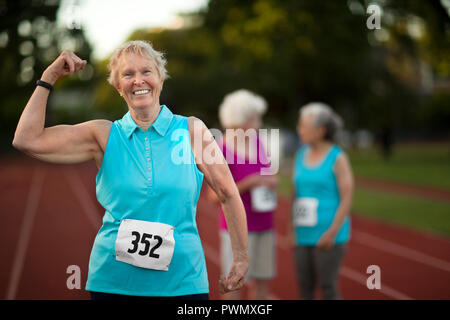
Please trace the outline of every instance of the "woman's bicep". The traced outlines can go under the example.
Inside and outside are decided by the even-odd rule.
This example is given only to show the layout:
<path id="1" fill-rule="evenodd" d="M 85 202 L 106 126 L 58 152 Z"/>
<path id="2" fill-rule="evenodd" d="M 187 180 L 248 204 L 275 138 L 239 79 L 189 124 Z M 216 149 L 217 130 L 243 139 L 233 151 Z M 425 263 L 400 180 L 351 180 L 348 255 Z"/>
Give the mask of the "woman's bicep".
<path id="1" fill-rule="evenodd" d="M 226 164 L 208 164 L 203 166 L 204 172 L 205 177 L 209 185 L 214 191 L 218 198 L 220 202 L 224 202 L 235 194 L 235 195 L 239 195 L 238 189 Z"/>
<path id="2" fill-rule="evenodd" d="M 24 151 L 34 157 L 44 161 L 59 163 L 77 163 L 87 161 L 93 159 L 95 154 L 99 149 L 99 145 L 96 138 L 96 130 L 98 131 L 99 120 L 94 120 L 74 125 L 61 125 L 45 128 L 43 133 L 37 138 L 30 142 L 28 146 Z"/>
<path id="3" fill-rule="evenodd" d="M 197 166 L 204 176 L 208 184 L 216 194 L 221 202 L 222 202 L 234 192 L 238 190 L 237 189 L 227 163 L 222 152 L 211 133 L 203 122 L 197 118 L 191 117 L 189 120 L 189 129 L 192 149 L 193 151 Z"/>

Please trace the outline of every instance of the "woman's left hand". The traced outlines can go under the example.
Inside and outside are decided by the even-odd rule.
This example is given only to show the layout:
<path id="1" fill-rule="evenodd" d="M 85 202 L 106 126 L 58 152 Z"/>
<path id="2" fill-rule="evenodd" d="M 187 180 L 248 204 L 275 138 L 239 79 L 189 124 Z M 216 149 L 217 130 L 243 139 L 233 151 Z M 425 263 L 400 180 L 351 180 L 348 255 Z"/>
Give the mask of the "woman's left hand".
<path id="1" fill-rule="evenodd" d="M 327 230 L 321 237 L 318 242 L 316 246 L 320 249 L 325 250 L 329 250 L 334 246 L 335 242 L 336 233 L 335 232 L 331 230 Z"/>
<path id="2" fill-rule="evenodd" d="M 228 292 L 238 290 L 243 287 L 244 283 L 245 276 L 248 270 L 249 264 L 249 259 L 247 254 L 243 254 L 237 259 L 235 259 L 233 263 L 230 271 L 227 278 L 221 277 L 219 280 L 219 290 L 222 295 Z"/>

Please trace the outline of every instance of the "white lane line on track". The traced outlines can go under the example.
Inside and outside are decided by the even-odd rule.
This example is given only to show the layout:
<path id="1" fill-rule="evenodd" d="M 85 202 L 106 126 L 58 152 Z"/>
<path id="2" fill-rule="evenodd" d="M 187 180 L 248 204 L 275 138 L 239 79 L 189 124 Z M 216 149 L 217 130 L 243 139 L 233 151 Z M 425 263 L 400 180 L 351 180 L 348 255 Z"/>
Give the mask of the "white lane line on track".
<path id="1" fill-rule="evenodd" d="M 397 244 L 391 241 L 383 239 L 365 232 L 352 230 L 352 237 L 355 242 L 395 255 L 417 262 L 448 272 L 450 272 L 450 262 L 437 258 L 433 257 L 429 255 L 402 245 Z M 279 239 L 283 240 L 280 244 L 282 249 L 287 249 L 286 245 L 288 245 L 287 241 L 283 241 L 287 238 L 279 234 Z M 424 236 L 430 239 L 437 239 L 433 234 L 425 234 Z M 440 241 L 448 241 L 445 239 L 439 239 Z"/>
<path id="2" fill-rule="evenodd" d="M 348 267 L 342 266 L 340 271 L 340 275 L 345 277 L 358 283 L 366 287 L 367 275 L 365 275 Z M 412 300 L 414 299 L 384 284 L 382 284 L 382 288 L 379 291 L 383 294 L 391 298 L 401 300 Z M 286 236 L 276 231 L 276 244 L 280 249 L 285 250 L 289 250 L 291 247 L 288 240 Z M 220 267 L 220 257 L 215 249 L 212 249 L 211 256 L 208 256 L 208 252 L 205 254 L 213 261 L 218 259 Z M 355 232 L 359 237 L 358 233 L 363 233 L 358 231 L 353 231 L 352 234 L 355 235 Z M 211 250 L 210 246 L 206 245 L 207 250 Z M 404 247 L 403 247 L 403 249 L 409 249 Z M 427 255 L 421 254 L 425 257 Z M 203 246 L 205 247 L 205 242 Z"/>
<path id="3" fill-rule="evenodd" d="M 344 276 L 354 281 L 359 283 L 364 286 L 367 287 L 367 276 L 360 273 L 350 268 L 343 266 L 342 266 L 340 271 L 340 275 Z M 377 289 L 377 292 L 378 291 L 385 295 L 394 299 L 401 300 L 412 300 L 414 299 L 382 283 L 381 285 L 381 289 Z"/>
<path id="4" fill-rule="evenodd" d="M 375 236 L 359 231 L 352 231 L 352 237 L 354 241 L 364 245 L 402 257 L 436 268 L 449 272 L 450 272 L 450 263 L 423 253 Z M 340 274 L 365 286 L 366 286 L 366 276 L 358 272 L 347 267 L 342 267 Z M 395 299 L 406 300 L 410 300 L 412 298 L 388 286 L 383 285 L 384 289 L 380 291 L 386 295 Z M 288 250 L 290 247 L 287 237 L 278 232 L 276 233 L 277 245 L 283 250 Z"/>
<path id="5" fill-rule="evenodd" d="M 367 282 L 367 276 L 346 266 L 342 266 L 340 271 L 340 275 L 345 277 L 358 283 L 366 287 L 367 287 L 366 280 Z M 412 300 L 412 298 L 382 283 L 382 289 L 379 290 L 380 292 L 389 297 L 400 300 Z M 281 249 L 286 250 L 290 248 L 288 241 L 286 236 L 284 236 L 279 233 L 277 233 L 278 244 Z"/>
<path id="6" fill-rule="evenodd" d="M 97 232 L 101 225 L 101 219 L 96 209 L 95 205 L 89 196 L 85 189 L 86 189 L 81 180 L 78 174 L 73 167 L 68 169 L 64 171 L 66 177 L 73 192 L 78 200 L 78 202 L 82 208 L 85 215 L 96 232 Z"/>
<path id="7" fill-rule="evenodd" d="M 364 232 L 357 231 L 353 231 L 352 234 L 354 241 L 364 245 L 402 257 L 417 262 L 448 272 L 450 272 L 450 263 L 446 261 L 433 257 L 423 253 L 392 242 L 369 234 Z"/>
<path id="8" fill-rule="evenodd" d="M 34 173 L 32 177 L 30 189 L 26 203 L 25 213 L 24 214 L 15 255 L 13 260 L 12 269 L 7 291 L 6 298 L 7 300 L 11 300 L 15 299 L 20 281 L 29 243 L 38 206 L 45 174 L 45 170 L 36 166 Z"/>
<path id="9" fill-rule="evenodd" d="M 382 239 L 364 232 L 356 231 L 352 231 L 352 237 L 354 241 L 360 244 L 374 248 L 395 255 L 417 262 L 445 271 L 450 272 L 450 263 L 446 261 L 428 255 L 413 249 L 408 248 L 404 246 L 396 244 L 390 241 Z M 289 244 L 286 236 L 277 233 L 277 238 L 280 248 L 285 250 L 289 249 Z"/>

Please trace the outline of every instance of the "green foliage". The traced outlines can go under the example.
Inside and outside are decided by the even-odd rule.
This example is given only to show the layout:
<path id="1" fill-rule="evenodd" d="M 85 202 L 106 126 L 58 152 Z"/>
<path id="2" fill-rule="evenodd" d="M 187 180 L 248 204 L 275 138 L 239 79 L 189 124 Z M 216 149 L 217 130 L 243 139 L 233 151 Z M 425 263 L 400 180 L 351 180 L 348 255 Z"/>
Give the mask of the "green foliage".
<path id="1" fill-rule="evenodd" d="M 190 18 L 201 22 L 190 27 L 174 30 L 137 30 L 128 38 L 149 40 L 159 49 L 166 53 L 171 78 L 165 83 L 161 101 L 179 113 L 199 116 L 210 126 L 218 127 L 217 109 L 224 95 L 232 90 L 247 88 L 263 95 L 268 100 L 270 108 L 266 117 L 266 124 L 294 128 L 299 107 L 307 102 L 320 100 L 328 103 L 342 115 L 349 129 L 365 127 L 375 131 L 384 126 L 397 128 L 400 132 L 421 130 L 423 136 L 431 132 L 447 132 L 445 124 L 434 119 L 436 114 L 447 114 L 439 105 L 446 105 L 448 95 L 437 99 L 433 89 L 427 91 L 423 86 L 420 65 L 425 64 L 432 74 L 447 77 L 448 51 L 448 16 L 441 4 L 425 1 L 385 1 L 382 19 L 382 31 L 366 29 L 366 3 L 362 1 L 257 0 L 233 1 L 210 0 L 203 12 L 191 13 Z M 111 95 L 108 100 L 100 99 L 103 109 L 124 110 L 116 95 Z M 105 96 L 102 82 L 98 95 Z M 349 10 L 351 6 L 360 8 L 359 12 Z M 424 120 L 423 109 L 430 110 Z M 415 35 L 408 30 L 417 28 Z"/>
<path id="2" fill-rule="evenodd" d="M 2 0 L 0 4 L 0 94 L 1 98 L 0 119 L 0 136 L 9 146 L 20 115 L 35 86 L 35 82 L 46 68 L 64 48 L 72 50 L 85 59 L 89 59 L 91 49 L 84 37 L 82 30 L 57 27 L 56 22 L 56 15 L 60 4 L 59 1 L 52 1 L 36 0 L 32 1 L 18 0 Z M 80 82 L 80 78 L 86 80 L 86 72 L 78 77 L 63 79 L 57 83 L 57 89 L 66 88 L 64 89 L 76 88 L 81 91 L 89 86 L 88 81 Z M 54 122 L 59 123 L 57 117 L 53 116 Z M 49 117 L 49 124 L 53 118 Z"/>
<path id="3" fill-rule="evenodd" d="M 235 89 L 246 88 L 264 96 L 269 101 L 269 109 L 264 121 L 267 125 L 294 129 L 300 106 L 311 101 L 322 101 L 328 103 L 342 115 L 348 129 L 366 128 L 376 132 L 383 127 L 395 128 L 395 132 L 405 135 L 412 132 L 421 137 L 448 138 L 450 57 L 449 17 L 443 1 L 403 0 L 383 0 L 382 30 L 369 30 L 366 25 L 368 1 L 358 0 L 339 1 L 331 0 L 312 1 L 308 0 L 210 0 L 202 11 L 183 15 L 187 25 L 180 29 L 137 30 L 128 38 L 150 40 L 156 48 L 166 53 L 170 78 L 165 83 L 160 102 L 169 105 L 176 113 L 199 116 L 209 127 L 219 127 L 217 113 L 218 107 L 225 94 Z M 34 86 L 34 80 L 68 43 L 75 44 L 75 52 L 84 58 L 89 58 L 90 50 L 82 31 L 56 28 L 54 23 L 59 1 L 20 1 L 9 0 L 0 2 L 0 47 L 7 34 L 7 46 L 0 49 L 0 91 L 3 106 L 0 110 L 1 127 L 6 132 L 13 131 L 20 113 Z M 127 109 L 126 104 L 107 82 L 106 60 L 95 65 L 92 79 L 82 82 L 77 77 L 67 78 L 57 83 L 60 89 L 92 91 L 90 111 L 95 115 L 117 120 Z M 89 114 L 82 107 L 78 120 Z M 27 32 L 31 23 L 31 32 Z"/>

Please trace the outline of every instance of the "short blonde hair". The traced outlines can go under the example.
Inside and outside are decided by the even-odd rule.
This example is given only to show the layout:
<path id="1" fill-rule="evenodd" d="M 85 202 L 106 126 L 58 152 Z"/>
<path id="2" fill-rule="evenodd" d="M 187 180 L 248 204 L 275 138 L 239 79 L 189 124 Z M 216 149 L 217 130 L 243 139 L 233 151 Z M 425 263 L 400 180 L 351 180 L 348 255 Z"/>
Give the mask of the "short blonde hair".
<path id="1" fill-rule="evenodd" d="M 225 96 L 219 108 L 219 119 L 223 128 L 228 128 L 239 127 L 245 124 L 252 115 L 256 114 L 263 115 L 266 111 L 267 107 L 267 103 L 264 98 L 249 91 L 244 89 L 241 89 L 230 93 Z"/>
<path id="2" fill-rule="evenodd" d="M 166 69 L 167 60 L 165 58 L 163 53 L 158 51 L 153 48 L 151 43 L 146 41 L 140 40 L 136 40 L 134 41 L 130 41 L 125 43 L 114 51 L 110 59 L 108 66 L 109 75 L 108 76 L 108 82 L 115 87 L 117 87 L 118 81 L 118 74 L 117 66 L 120 59 L 123 53 L 133 53 L 152 59 L 156 65 L 159 76 L 164 80 L 168 78 L 169 76 Z"/>

